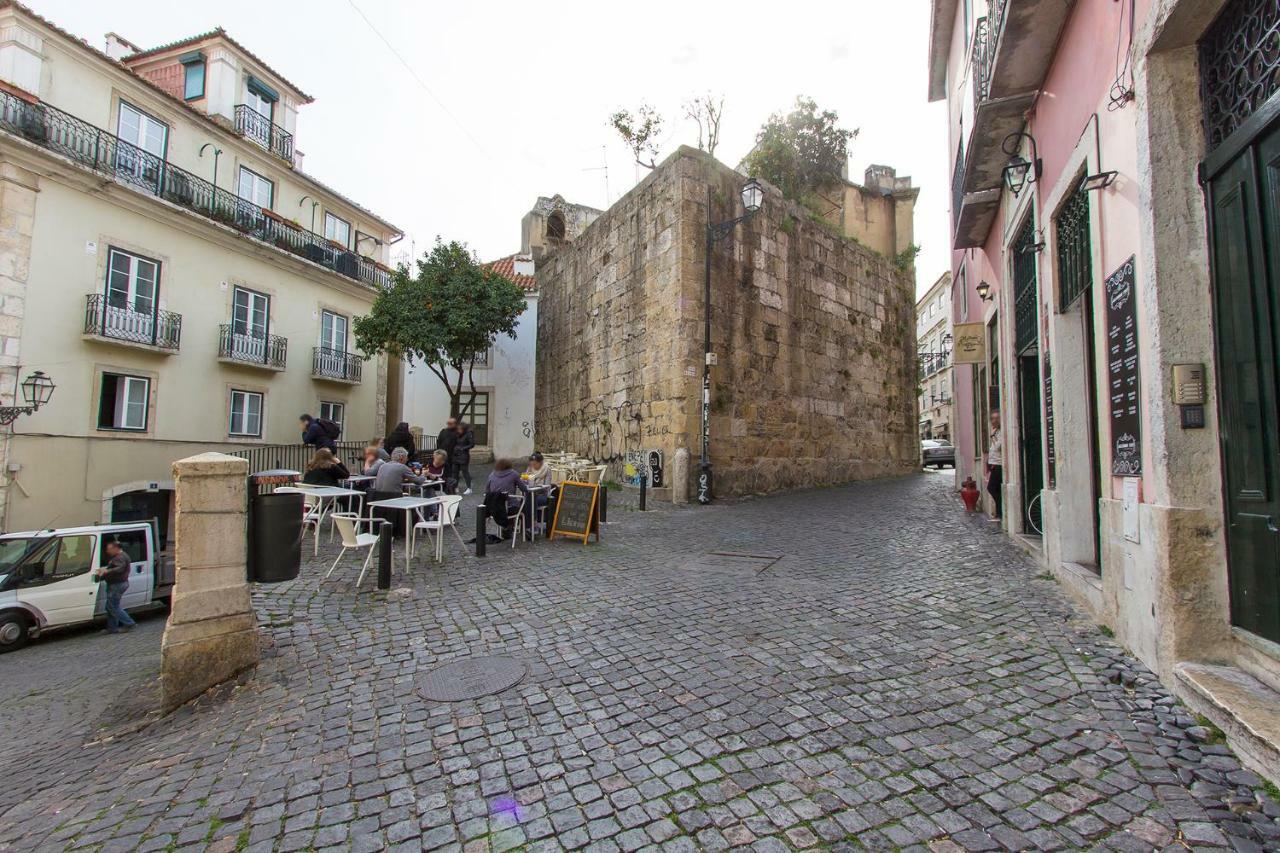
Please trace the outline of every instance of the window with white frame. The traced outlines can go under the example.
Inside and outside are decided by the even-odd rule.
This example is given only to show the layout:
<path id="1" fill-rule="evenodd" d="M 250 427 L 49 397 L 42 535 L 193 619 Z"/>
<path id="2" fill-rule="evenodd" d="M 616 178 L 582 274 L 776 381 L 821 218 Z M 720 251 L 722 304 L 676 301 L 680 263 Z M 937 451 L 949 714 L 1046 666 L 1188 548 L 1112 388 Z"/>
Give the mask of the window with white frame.
<path id="1" fill-rule="evenodd" d="M 112 373 L 103 373 L 101 378 L 98 419 L 98 429 L 143 432 L 147 431 L 148 419 L 150 378 Z"/>
<path id="2" fill-rule="evenodd" d="M 321 317 L 322 321 L 320 347 L 334 353 L 345 354 L 347 350 L 347 320 L 345 316 L 324 310 Z"/>
<path id="3" fill-rule="evenodd" d="M 319 409 L 319 418 L 332 421 L 342 427 L 344 414 L 344 404 L 339 402 L 321 401 Z"/>
<path id="4" fill-rule="evenodd" d="M 340 244 L 345 247 L 350 248 L 350 239 L 351 227 L 349 222 L 326 211 L 324 220 L 325 238 Z"/>
<path id="5" fill-rule="evenodd" d="M 239 173 L 238 194 L 240 198 L 253 203 L 265 209 L 271 209 L 273 202 L 274 185 L 271 180 L 241 165 Z"/>
<path id="6" fill-rule="evenodd" d="M 255 392 L 233 389 L 230 393 L 230 405 L 229 434 L 233 436 L 261 438 L 262 431 L 263 394 Z"/>

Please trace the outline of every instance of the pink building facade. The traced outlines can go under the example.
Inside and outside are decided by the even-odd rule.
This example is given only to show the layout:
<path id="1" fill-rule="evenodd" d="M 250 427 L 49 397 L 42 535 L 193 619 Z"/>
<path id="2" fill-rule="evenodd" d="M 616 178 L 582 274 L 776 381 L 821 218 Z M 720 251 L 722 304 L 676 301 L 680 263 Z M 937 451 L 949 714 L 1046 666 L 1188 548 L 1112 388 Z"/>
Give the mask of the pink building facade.
<path id="1" fill-rule="evenodd" d="M 1220 724 L 1254 766 L 1276 779 L 1280 768 L 1275 739 L 1259 736 L 1258 708 L 1280 725 L 1280 416 L 1276 354 L 1280 352 L 1280 127 L 1279 5 L 1273 0 L 934 0 L 929 61 L 930 99 L 947 101 L 952 168 L 952 303 L 958 341 L 966 324 L 986 345 L 966 364 L 956 352 L 954 428 L 958 481 L 985 478 L 990 412 L 1000 410 L 1003 427 L 1003 527 L 1129 648 L 1191 704 Z"/>

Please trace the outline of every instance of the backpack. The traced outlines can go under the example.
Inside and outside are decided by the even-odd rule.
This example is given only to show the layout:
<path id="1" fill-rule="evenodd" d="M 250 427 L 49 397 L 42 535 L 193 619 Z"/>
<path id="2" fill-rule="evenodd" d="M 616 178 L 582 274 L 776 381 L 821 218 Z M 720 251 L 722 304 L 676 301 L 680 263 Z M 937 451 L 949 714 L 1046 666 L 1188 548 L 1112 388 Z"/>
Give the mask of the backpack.
<path id="1" fill-rule="evenodd" d="M 336 442 L 341 436 L 341 426 L 330 419 L 317 418 L 315 422 L 319 424 L 320 429 L 324 436 L 331 440 Z"/>

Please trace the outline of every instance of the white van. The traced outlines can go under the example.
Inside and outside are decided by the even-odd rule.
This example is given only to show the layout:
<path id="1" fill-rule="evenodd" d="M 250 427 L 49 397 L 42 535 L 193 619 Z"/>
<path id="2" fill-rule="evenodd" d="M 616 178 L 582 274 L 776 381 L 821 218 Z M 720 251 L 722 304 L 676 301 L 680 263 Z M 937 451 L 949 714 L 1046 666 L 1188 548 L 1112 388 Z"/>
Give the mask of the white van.
<path id="1" fill-rule="evenodd" d="M 105 587 L 92 573 L 109 562 L 103 546 L 110 541 L 118 542 L 131 559 L 130 583 L 121 603 L 127 611 L 167 602 L 173 586 L 173 566 L 158 553 L 155 522 L 140 521 L 6 534 L 0 536 L 0 653 L 15 651 L 46 630 L 91 622 L 105 613 Z"/>

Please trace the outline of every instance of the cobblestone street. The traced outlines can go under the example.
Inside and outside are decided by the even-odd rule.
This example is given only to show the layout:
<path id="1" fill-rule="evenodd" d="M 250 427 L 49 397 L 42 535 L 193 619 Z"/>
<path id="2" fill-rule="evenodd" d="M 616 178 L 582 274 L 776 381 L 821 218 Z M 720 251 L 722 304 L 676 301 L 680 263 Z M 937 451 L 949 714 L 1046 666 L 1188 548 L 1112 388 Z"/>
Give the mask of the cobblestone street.
<path id="1" fill-rule="evenodd" d="M 0 790 L 0 850 L 103 850 L 508 849 L 913 849 L 1280 849 L 1280 809 L 1216 739 L 1096 626 L 1081 620 L 1056 586 L 984 518 L 966 518 L 946 472 L 700 508 L 614 511 L 601 545 L 542 541 L 474 559 L 449 538 L 442 567 L 420 559 L 391 595 L 353 586 L 360 560 L 351 556 L 327 582 L 320 579 L 337 551 L 324 547 L 298 580 L 255 592 L 266 656 L 258 671 L 159 720 L 143 717 L 157 672 L 162 617 L 119 639 L 90 632 L 46 639 L 0 661 L 4 783 Z M 451 704 L 422 698 L 421 677 L 444 662 L 481 655 L 504 655 L 526 664 L 527 677 L 503 693 Z"/>

